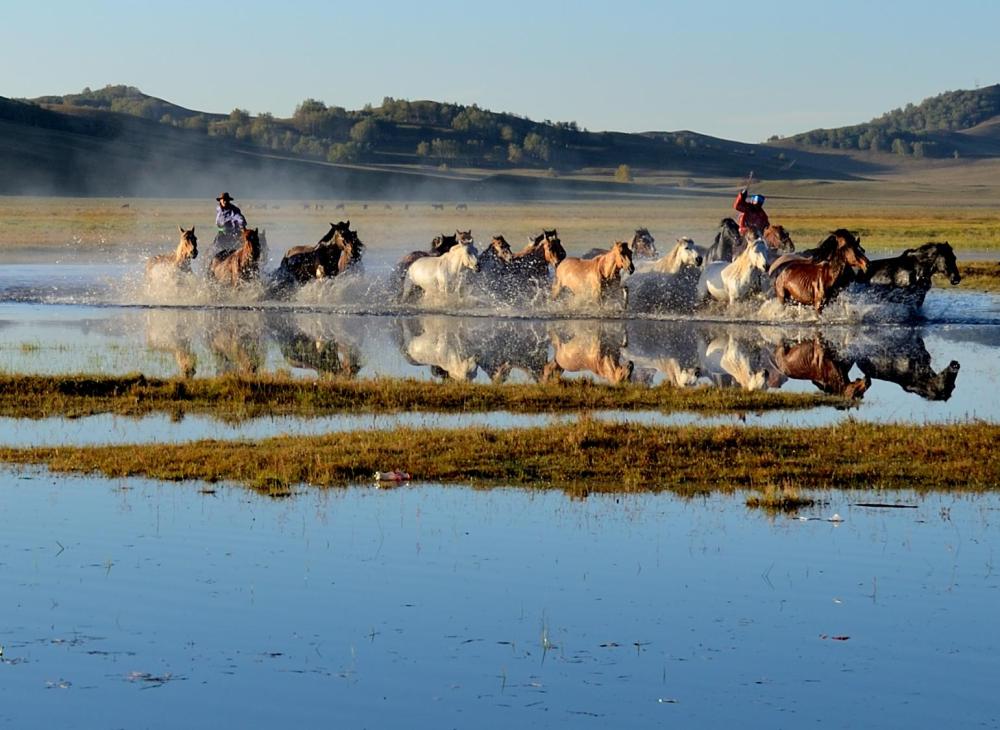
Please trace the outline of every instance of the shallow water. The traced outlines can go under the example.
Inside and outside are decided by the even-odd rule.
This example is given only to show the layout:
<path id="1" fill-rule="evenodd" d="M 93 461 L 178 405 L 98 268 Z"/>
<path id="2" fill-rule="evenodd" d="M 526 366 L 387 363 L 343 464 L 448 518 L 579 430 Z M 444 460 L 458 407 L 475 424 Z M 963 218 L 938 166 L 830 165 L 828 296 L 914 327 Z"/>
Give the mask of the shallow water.
<path id="1" fill-rule="evenodd" d="M 0 272 L 0 369 L 26 373 L 141 373 L 164 377 L 284 371 L 300 377 L 398 377 L 532 382 L 555 375 L 660 384 L 854 393 L 856 407 L 844 412 L 831 409 L 750 417 L 753 423 L 824 424 L 850 417 L 881 421 L 942 422 L 974 418 L 1000 420 L 1000 401 L 983 395 L 996 392 L 1000 343 L 1000 297 L 944 289 L 930 291 L 919 324 L 878 322 L 878 308 L 833 305 L 818 323 L 810 310 L 775 311 L 772 303 L 689 316 L 624 318 L 613 312 L 580 312 L 565 304 L 516 310 L 462 302 L 436 310 L 400 306 L 378 288 L 384 284 L 390 259 L 374 260 L 367 276 L 308 287 L 290 302 L 258 302 L 252 290 L 226 300 L 200 283 L 173 288 L 172 299 L 147 290 L 137 264 L 9 265 Z M 12 443 L 50 442 L 65 435 L 67 442 L 102 442 L 95 429 L 104 429 L 109 442 L 120 432 L 144 441 L 179 440 L 217 431 L 227 436 L 256 438 L 279 433 L 311 433 L 348 428 L 390 428 L 399 423 L 430 423 L 427 417 L 352 418 L 348 416 L 317 420 L 264 419 L 232 428 L 204 418 L 84 421 L 80 423 L 0 424 L 0 438 Z M 529 425 L 544 419 L 489 415 L 457 418 L 453 425 Z M 688 423 L 695 416 L 619 415 L 613 417 L 649 423 Z"/>
<path id="2" fill-rule="evenodd" d="M 938 726 L 993 726 L 1000 722 L 994 689 L 998 636 L 994 627 L 1000 580 L 994 566 L 1000 500 L 994 495 L 968 497 L 879 494 L 878 501 L 916 504 L 916 510 L 851 507 L 872 497 L 838 493 L 803 516 L 843 516 L 842 524 L 768 517 L 745 509 L 741 496 L 684 500 L 666 494 L 570 499 L 560 493 L 412 486 L 386 491 L 363 487 L 302 493 L 278 502 L 232 487 L 201 495 L 198 485 L 1 472 L 4 529 L 0 533 L 2 715 L 10 727 L 184 726 L 583 727 L 772 725 L 849 727 Z"/>

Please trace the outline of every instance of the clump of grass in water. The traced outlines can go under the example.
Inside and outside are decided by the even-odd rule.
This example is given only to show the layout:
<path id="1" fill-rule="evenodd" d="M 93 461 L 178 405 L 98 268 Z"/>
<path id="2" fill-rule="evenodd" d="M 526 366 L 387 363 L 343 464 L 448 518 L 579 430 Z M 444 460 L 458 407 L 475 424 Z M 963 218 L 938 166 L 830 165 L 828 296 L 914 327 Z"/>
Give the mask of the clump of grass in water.
<path id="1" fill-rule="evenodd" d="M 798 489 L 787 480 L 783 480 L 780 484 L 768 483 L 760 493 L 749 495 L 746 499 L 746 506 L 755 509 L 762 509 L 770 513 L 794 512 L 803 507 L 810 507 L 816 504 L 816 500 L 800 493 Z"/>
<path id="2" fill-rule="evenodd" d="M 842 399 L 824 395 L 705 387 L 684 389 L 627 384 L 615 386 L 577 380 L 552 383 L 496 385 L 453 381 L 439 383 L 406 379 L 379 378 L 367 380 L 326 379 L 304 380 L 281 374 L 184 379 L 157 379 L 135 374 L 121 376 L 99 375 L 73 375 L 51 376 L 0 373 L 0 416 L 25 418 L 76 417 L 108 412 L 123 415 L 141 415 L 156 411 L 174 413 L 194 412 L 207 413 L 233 422 L 270 414 L 312 416 L 348 412 L 392 413 L 408 411 L 435 412 L 472 412 L 507 411 L 521 413 L 574 412 L 594 410 L 656 410 L 661 412 L 740 413 L 784 409 L 803 409 L 844 404 Z"/>
<path id="3" fill-rule="evenodd" d="M 1000 488 L 1000 461 L 995 446 L 1000 438 L 1000 424 L 972 423 L 919 426 L 849 422 L 829 427 L 656 427 L 586 420 L 521 430 L 486 429 L 398 429 L 393 431 L 351 432 L 305 437 L 284 436 L 253 442 L 198 441 L 193 443 L 20 449 L 0 448 L 0 461 L 23 464 L 42 464 L 57 472 L 98 473 L 111 477 L 138 476 L 167 480 L 231 481 L 267 492 L 304 484 L 325 488 L 369 481 L 373 473 L 390 465 L 405 469 L 420 481 L 477 486 L 523 486 L 536 489 L 560 489 L 572 494 L 671 491 L 681 495 L 742 490 L 761 484 L 793 483 L 802 489 L 892 489 L 982 491 Z M 621 479 L 629 470 L 653 476 L 649 480 Z"/>

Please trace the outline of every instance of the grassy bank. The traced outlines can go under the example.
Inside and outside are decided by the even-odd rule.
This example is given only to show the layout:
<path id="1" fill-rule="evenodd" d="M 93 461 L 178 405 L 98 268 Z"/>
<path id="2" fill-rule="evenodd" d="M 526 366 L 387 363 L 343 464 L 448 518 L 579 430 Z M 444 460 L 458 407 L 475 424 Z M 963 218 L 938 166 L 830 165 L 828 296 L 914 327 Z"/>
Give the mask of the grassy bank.
<path id="1" fill-rule="evenodd" d="M 576 423 L 523 430 L 472 429 L 349 433 L 311 437 L 279 437 L 253 443 L 206 441 L 174 445 L 0 449 L 0 460 L 11 463 L 44 465 L 57 472 L 96 473 L 111 477 L 135 476 L 169 480 L 233 481 L 272 494 L 286 494 L 292 485 L 305 484 L 323 487 L 370 481 L 375 471 L 402 467 L 418 480 L 479 486 L 506 485 L 562 489 L 573 493 L 671 491 L 685 494 L 787 485 L 800 489 L 851 489 L 984 490 L 1000 487 L 1000 462 L 994 448 L 1000 435 L 1000 426 L 984 424 L 919 426 L 849 423 L 826 428 L 656 427 L 604 423 L 585 419 Z"/>
<path id="2" fill-rule="evenodd" d="M 230 421 L 275 414 L 307 417 L 338 413 L 447 412 L 509 411 L 519 413 L 536 413 L 615 409 L 626 410 L 688 411 L 708 414 L 808 408 L 842 404 L 842 400 L 818 394 L 755 392 L 710 387 L 687 389 L 633 385 L 612 386 L 581 380 L 569 380 L 546 384 L 480 384 L 452 381 L 438 383 L 405 379 L 339 380 L 307 380 L 276 374 L 249 378 L 229 376 L 191 379 L 153 379 L 139 375 L 117 376 L 55 376 L 0 374 L 0 416 L 22 418 L 79 417 L 103 413 L 141 415 L 152 412 L 205 413 Z"/>
<path id="3" fill-rule="evenodd" d="M 960 286 L 965 289 L 977 291 L 1000 292 L 1000 262 L 985 262 L 978 262 L 960 263 L 959 268 L 962 275 Z M 934 282 L 940 286 L 949 286 L 944 278 L 938 279 Z"/>
<path id="4" fill-rule="evenodd" d="M 637 226 L 648 226 L 664 250 L 678 235 L 691 235 L 700 245 L 710 245 L 721 217 L 734 215 L 732 200 L 737 184 L 726 186 L 715 180 L 695 183 L 690 195 L 664 198 L 517 203 L 468 202 L 468 210 L 457 211 L 454 202 L 444 202 L 440 211 L 427 202 L 346 201 L 338 210 L 338 201 L 238 200 L 251 225 L 263 227 L 274 250 L 317 240 L 327 230 L 329 221 L 349 218 L 371 250 L 424 247 L 434 235 L 470 227 L 479 240 L 501 231 L 514 246 L 544 227 L 556 227 L 571 255 L 631 234 Z M 801 248 L 813 246 L 834 228 L 845 227 L 861 231 L 866 249 L 877 254 L 895 252 L 933 240 L 948 240 L 958 251 L 1000 250 L 1000 220 L 991 206 L 945 202 L 919 188 L 865 181 L 861 183 L 800 184 L 764 183 L 759 190 L 769 196 L 768 209 L 772 222 L 784 224 Z M 195 225 L 204 246 L 214 233 L 214 200 L 41 198 L 0 197 L 0 251 L 12 255 L 50 251 L 60 255 L 139 254 L 168 251 L 177 240 L 177 225 Z"/>

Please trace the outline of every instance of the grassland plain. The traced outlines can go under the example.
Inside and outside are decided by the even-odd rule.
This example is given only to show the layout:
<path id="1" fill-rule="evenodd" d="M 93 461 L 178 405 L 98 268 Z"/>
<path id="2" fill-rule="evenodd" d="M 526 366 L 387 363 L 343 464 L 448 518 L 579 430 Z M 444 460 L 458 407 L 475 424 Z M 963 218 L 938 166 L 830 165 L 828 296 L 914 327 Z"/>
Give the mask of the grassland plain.
<path id="1" fill-rule="evenodd" d="M 682 494 L 789 486 L 799 489 L 891 489 L 981 491 L 1000 487 L 1000 462 L 995 451 L 1000 425 L 977 423 L 914 426 L 865 424 L 851 421 L 830 428 L 767 428 L 734 426 L 660 427 L 606 423 L 584 418 L 577 422 L 522 430 L 482 429 L 403 429 L 390 432 L 352 433 L 305 437 L 278 437 L 255 442 L 225 442 L 209 440 L 174 445 L 26 448 L 0 448 L 0 461 L 26 465 L 43 465 L 56 472 L 97 473 L 113 478 L 136 476 L 167 480 L 233 481 L 275 496 L 287 496 L 296 485 L 327 487 L 370 481 L 375 471 L 402 467 L 420 481 L 488 487 L 510 485 L 541 489 L 556 488 L 580 495 L 594 491 L 613 492 L 673 491 Z"/>
<path id="2" fill-rule="evenodd" d="M 844 405 L 844 400 L 819 394 L 791 393 L 715 388 L 678 389 L 665 386 L 653 388 L 629 384 L 614 386 L 578 380 L 541 384 L 477 384 L 452 380 L 439 383 L 389 378 L 366 380 L 327 379 L 309 380 L 278 374 L 249 377 L 227 376 L 191 379 L 154 379 L 139 374 L 123 376 L 95 375 L 55 376 L 0 374 L 0 416 L 15 418 L 79 417 L 103 413 L 137 416 L 156 411 L 180 414 L 187 412 L 205 413 L 233 422 L 262 415 L 289 415 L 312 417 L 335 413 L 440 412 L 487 412 L 546 413 L 597 410 L 655 410 L 663 412 L 738 413 Z"/>
<path id="3" fill-rule="evenodd" d="M 500 232 L 516 247 L 530 234 L 555 226 L 571 254 L 630 235 L 637 226 L 648 226 L 663 249 L 679 235 L 690 235 L 700 244 L 709 244 L 722 217 L 732 215 L 732 185 L 709 180 L 677 196 L 521 203 L 468 202 L 468 210 L 457 210 L 455 201 L 444 203 L 441 211 L 427 202 L 409 203 L 402 201 L 238 200 L 251 225 L 264 228 L 274 250 L 317 240 L 327 229 L 328 221 L 349 218 L 372 251 L 425 246 L 434 235 L 470 227 L 479 240 Z M 960 257 L 1000 250 L 1000 215 L 993 189 L 974 188 L 968 195 L 935 193 L 932 185 L 873 182 L 844 183 L 762 183 L 757 189 L 769 196 L 767 207 L 773 222 L 784 224 L 800 247 L 814 246 L 830 229 L 843 226 L 860 231 L 869 253 L 886 254 L 932 240 L 949 240 Z M 0 202 L 0 255 L 7 259 L 32 256 L 75 255 L 99 260 L 100 256 L 143 255 L 167 249 L 177 241 L 177 225 L 198 227 L 203 245 L 214 235 L 214 201 L 182 199 L 106 199 L 1 197 Z"/>

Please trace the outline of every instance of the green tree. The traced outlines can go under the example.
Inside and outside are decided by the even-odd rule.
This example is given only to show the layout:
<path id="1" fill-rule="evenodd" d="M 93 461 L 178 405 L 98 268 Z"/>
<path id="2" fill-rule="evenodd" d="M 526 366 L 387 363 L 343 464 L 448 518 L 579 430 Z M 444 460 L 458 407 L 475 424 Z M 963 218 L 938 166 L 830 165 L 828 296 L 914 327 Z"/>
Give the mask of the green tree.
<path id="1" fill-rule="evenodd" d="M 362 152 L 361 145 L 355 142 L 348 142 L 346 143 L 336 143 L 330 146 L 327 156 L 327 160 L 332 163 L 349 163 L 359 161 Z"/>
<path id="2" fill-rule="evenodd" d="M 372 144 L 379 140 L 380 134 L 379 124 L 373 117 L 366 117 L 354 125 L 350 131 L 350 137 L 352 141 L 364 144 Z"/>

